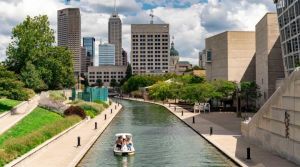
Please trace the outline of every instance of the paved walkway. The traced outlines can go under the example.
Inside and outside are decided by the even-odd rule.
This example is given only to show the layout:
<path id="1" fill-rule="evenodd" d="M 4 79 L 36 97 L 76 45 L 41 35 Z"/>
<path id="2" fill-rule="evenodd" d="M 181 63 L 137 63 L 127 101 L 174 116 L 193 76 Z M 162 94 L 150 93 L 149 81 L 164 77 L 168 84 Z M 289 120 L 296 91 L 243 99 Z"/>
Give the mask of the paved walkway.
<path id="1" fill-rule="evenodd" d="M 77 165 L 81 159 L 92 145 L 102 133 L 109 124 L 121 109 L 123 107 L 114 103 L 108 108 L 99 115 L 93 119 L 87 120 L 65 134 L 47 145 L 15 165 L 9 164 L 8 166 L 33 167 L 72 167 Z M 81 138 L 81 146 L 77 147 L 77 138 L 79 135 Z M 97 130 L 94 129 L 95 125 L 95 121 L 99 125 Z M 108 119 L 104 120 L 106 114 Z M 113 109 L 112 115 L 111 113 L 111 109 Z"/>
<path id="2" fill-rule="evenodd" d="M 249 143 L 241 136 L 240 127 L 240 119 L 236 118 L 235 113 L 226 112 L 218 113 L 209 113 L 205 114 L 193 113 L 175 105 L 171 105 L 170 108 L 168 103 L 164 105 L 160 103 L 154 103 L 161 105 L 165 107 L 180 119 L 184 121 L 188 125 L 201 135 L 207 140 L 223 152 L 232 159 L 242 166 L 261 167 L 296 167 L 297 165 L 272 153 L 262 149 L 259 147 Z M 247 147 L 251 147 L 251 160 L 247 160 L 246 157 L 247 153 L 246 152 Z M 213 127 L 213 135 L 210 135 L 210 127 Z M 130 99 L 133 100 L 144 101 L 139 99 Z M 195 123 L 193 123 L 193 117 L 195 117 Z M 148 101 L 147 102 L 153 103 L 155 102 Z M 183 116 L 181 115 L 183 110 Z"/>
<path id="3" fill-rule="evenodd" d="M 10 111 L 8 112 L 0 118 L 0 135 L 9 129 L 22 119 L 29 114 L 38 106 L 39 97 L 38 95 L 34 97 L 29 101 L 23 102 L 12 109 L 14 109 L 18 110 L 16 111 L 18 112 L 12 115 Z"/>

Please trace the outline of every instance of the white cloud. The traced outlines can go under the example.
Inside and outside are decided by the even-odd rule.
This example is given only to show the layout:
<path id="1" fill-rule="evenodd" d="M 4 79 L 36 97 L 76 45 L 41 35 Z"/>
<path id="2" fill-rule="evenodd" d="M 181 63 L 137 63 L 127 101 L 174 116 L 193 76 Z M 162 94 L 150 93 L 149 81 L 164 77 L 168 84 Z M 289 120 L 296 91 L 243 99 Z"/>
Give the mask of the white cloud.
<path id="1" fill-rule="evenodd" d="M 198 63 L 198 52 L 204 48 L 204 42 L 205 38 L 220 32 L 228 30 L 254 30 L 255 25 L 263 16 L 268 10 L 274 10 L 275 6 L 270 0 L 210 0 L 206 3 L 201 0 L 169 0 L 118 0 L 118 11 L 123 22 L 123 46 L 128 53 L 130 52 L 130 24 L 135 23 L 148 23 L 150 20 L 149 14 L 150 10 L 142 10 L 142 3 L 146 3 L 161 7 L 154 7 L 155 22 L 160 23 L 164 22 L 170 24 L 171 35 L 175 35 L 175 46 L 182 56 L 181 60 L 189 60 L 194 64 Z M 8 45 L 10 38 L 11 29 L 22 21 L 28 15 L 33 16 L 41 14 L 48 15 L 52 28 L 56 31 L 57 10 L 67 7 L 81 7 L 82 32 L 82 36 L 94 36 L 99 42 L 100 38 L 107 43 L 108 19 L 113 9 L 113 0 L 81 0 L 80 4 L 74 2 L 69 6 L 64 5 L 60 0 L 16 0 L 12 1 L 4 0 L 0 0 L 0 23 L 1 27 L 0 32 L 0 61 L 4 59 L 5 49 Z M 185 5 L 190 4 L 183 8 L 172 8 L 175 6 Z M 99 48 L 96 45 L 96 50 Z"/>

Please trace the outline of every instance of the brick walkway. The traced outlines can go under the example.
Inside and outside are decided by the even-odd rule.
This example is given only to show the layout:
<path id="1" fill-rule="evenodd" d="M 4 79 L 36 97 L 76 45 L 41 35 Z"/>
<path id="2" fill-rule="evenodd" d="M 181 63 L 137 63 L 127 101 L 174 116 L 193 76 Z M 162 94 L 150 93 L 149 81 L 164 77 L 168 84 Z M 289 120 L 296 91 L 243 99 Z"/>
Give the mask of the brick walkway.
<path id="1" fill-rule="evenodd" d="M 240 119 L 236 117 L 235 113 L 226 112 L 210 113 L 205 114 L 193 113 L 182 108 L 175 105 L 172 104 L 170 108 L 168 103 L 164 105 L 160 103 L 154 103 L 161 105 L 165 107 L 180 119 L 192 128 L 207 140 L 219 149 L 236 162 L 242 166 L 261 167 L 297 167 L 297 165 L 278 156 L 249 143 L 241 136 L 240 127 Z M 247 156 L 246 150 L 249 146 L 251 149 L 251 160 L 247 160 L 246 156 Z M 210 127 L 213 127 L 213 135 L 210 135 Z M 144 100 L 138 99 L 130 99 L 133 100 L 142 101 Z M 195 123 L 193 123 L 193 117 L 195 117 Z M 153 103 L 155 102 L 148 101 L 147 102 Z M 177 107 L 175 112 L 175 106 Z M 184 114 L 182 115 L 182 110 Z"/>
<path id="2" fill-rule="evenodd" d="M 104 111 L 99 115 L 93 119 L 87 120 L 65 134 L 39 150 L 26 158 L 20 161 L 20 159 L 13 162 L 7 166 L 33 167 L 66 167 L 70 166 L 71 167 L 76 166 L 81 159 L 92 145 L 102 133 L 109 124 L 121 109 L 123 107 L 120 105 L 118 106 L 117 104 L 113 103 L 109 108 Z M 79 135 L 81 138 L 81 146 L 77 147 L 77 138 Z M 94 129 L 95 125 L 95 121 L 99 125 L 97 130 Z M 108 119 L 104 120 L 106 114 L 107 118 Z M 112 115 L 111 113 L 111 109 L 113 109 Z M 114 107 L 117 106 L 117 108 Z"/>

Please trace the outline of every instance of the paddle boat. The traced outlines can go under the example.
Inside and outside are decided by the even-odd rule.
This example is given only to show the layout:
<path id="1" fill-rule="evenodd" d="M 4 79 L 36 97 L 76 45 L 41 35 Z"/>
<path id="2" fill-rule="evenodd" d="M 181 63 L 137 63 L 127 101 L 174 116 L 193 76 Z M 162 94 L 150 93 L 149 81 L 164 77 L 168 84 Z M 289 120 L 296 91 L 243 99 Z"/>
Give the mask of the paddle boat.
<path id="1" fill-rule="evenodd" d="M 113 150 L 115 155 L 122 155 L 120 156 L 127 155 L 133 155 L 135 154 L 135 150 L 133 146 L 133 141 L 132 134 L 128 133 L 119 133 L 114 136 L 116 137 L 114 146 Z"/>

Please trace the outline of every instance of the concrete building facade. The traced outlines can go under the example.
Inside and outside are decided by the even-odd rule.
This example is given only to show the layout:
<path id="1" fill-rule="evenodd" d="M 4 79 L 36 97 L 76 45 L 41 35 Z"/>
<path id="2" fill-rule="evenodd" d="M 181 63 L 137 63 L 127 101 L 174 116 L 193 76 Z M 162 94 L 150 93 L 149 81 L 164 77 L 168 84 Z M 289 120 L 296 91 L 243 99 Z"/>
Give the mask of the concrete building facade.
<path id="1" fill-rule="evenodd" d="M 89 65 L 93 66 L 94 65 L 95 51 L 95 38 L 93 37 L 83 37 L 83 47 L 87 48 L 86 49 L 87 55 L 90 59 L 91 60 L 91 64 Z"/>
<path id="2" fill-rule="evenodd" d="M 279 33 L 279 28 L 277 18 L 277 13 L 267 13 L 258 23 L 256 26 L 256 84 L 260 87 L 260 91 L 263 96 L 257 101 L 259 106 L 263 105 L 276 90 L 276 81 L 279 79 L 284 78 L 284 71 L 282 55 L 281 48 Z"/>
<path id="3" fill-rule="evenodd" d="M 102 82 L 103 82 L 104 86 L 109 86 L 112 79 L 114 79 L 119 83 L 126 76 L 126 72 L 127 66 L 120 66 L 106 65 L 102 65 L 104 66 L 94 67 L 88 67 L 88 80 L 90 85 L 95 84 L 99 78 Z"/>
<path id="4" fill-rule="evenodd" d="M 78 75 L 81 71 L 81 20 L 80 9 L 78 8 L 65 8 L 67 9 L 58 10 L 57 13 L 57 38 L 58 46 L 66 47 L 67 48 L 71 51 L 73 60 L 74 70 L 75 74 Z"/>
<path id="5" fill-rule="evenodd" d="M 99 47 L 99 66 L 104 65 L 115 65 L 115 45 L 113 44 L 100 44 Z"/>
<path id="6" fill-rule="evenodd" d="M 123 65 L 124 60 L 123 62 L 122 49 L 122 24 L 121 20 L 116 11 L 111 15 L 110 19 L 109 17 L 108 30 L 108 42 L 115 45 L 115 65 Z"/>
<path id="7" fill-rule="evenodd" d="M 237 31 L 231 31 L 227 32 L 224 32 L 206 39 L 205 41 L 206 63 L 206 70 L 207 80 L 212 81 L 210 80 L 221 79 L 231 81 L 239 82 L 244 81 L 255 81 L 255 32 Z"/>
<path id="8" fill-rule="evenodd" d="M 131 24 L 131 62 L 133 74 L 163 74 L 169 72 L 170 52 L 170 45 L 169 28 L 169 24 Z"/>

